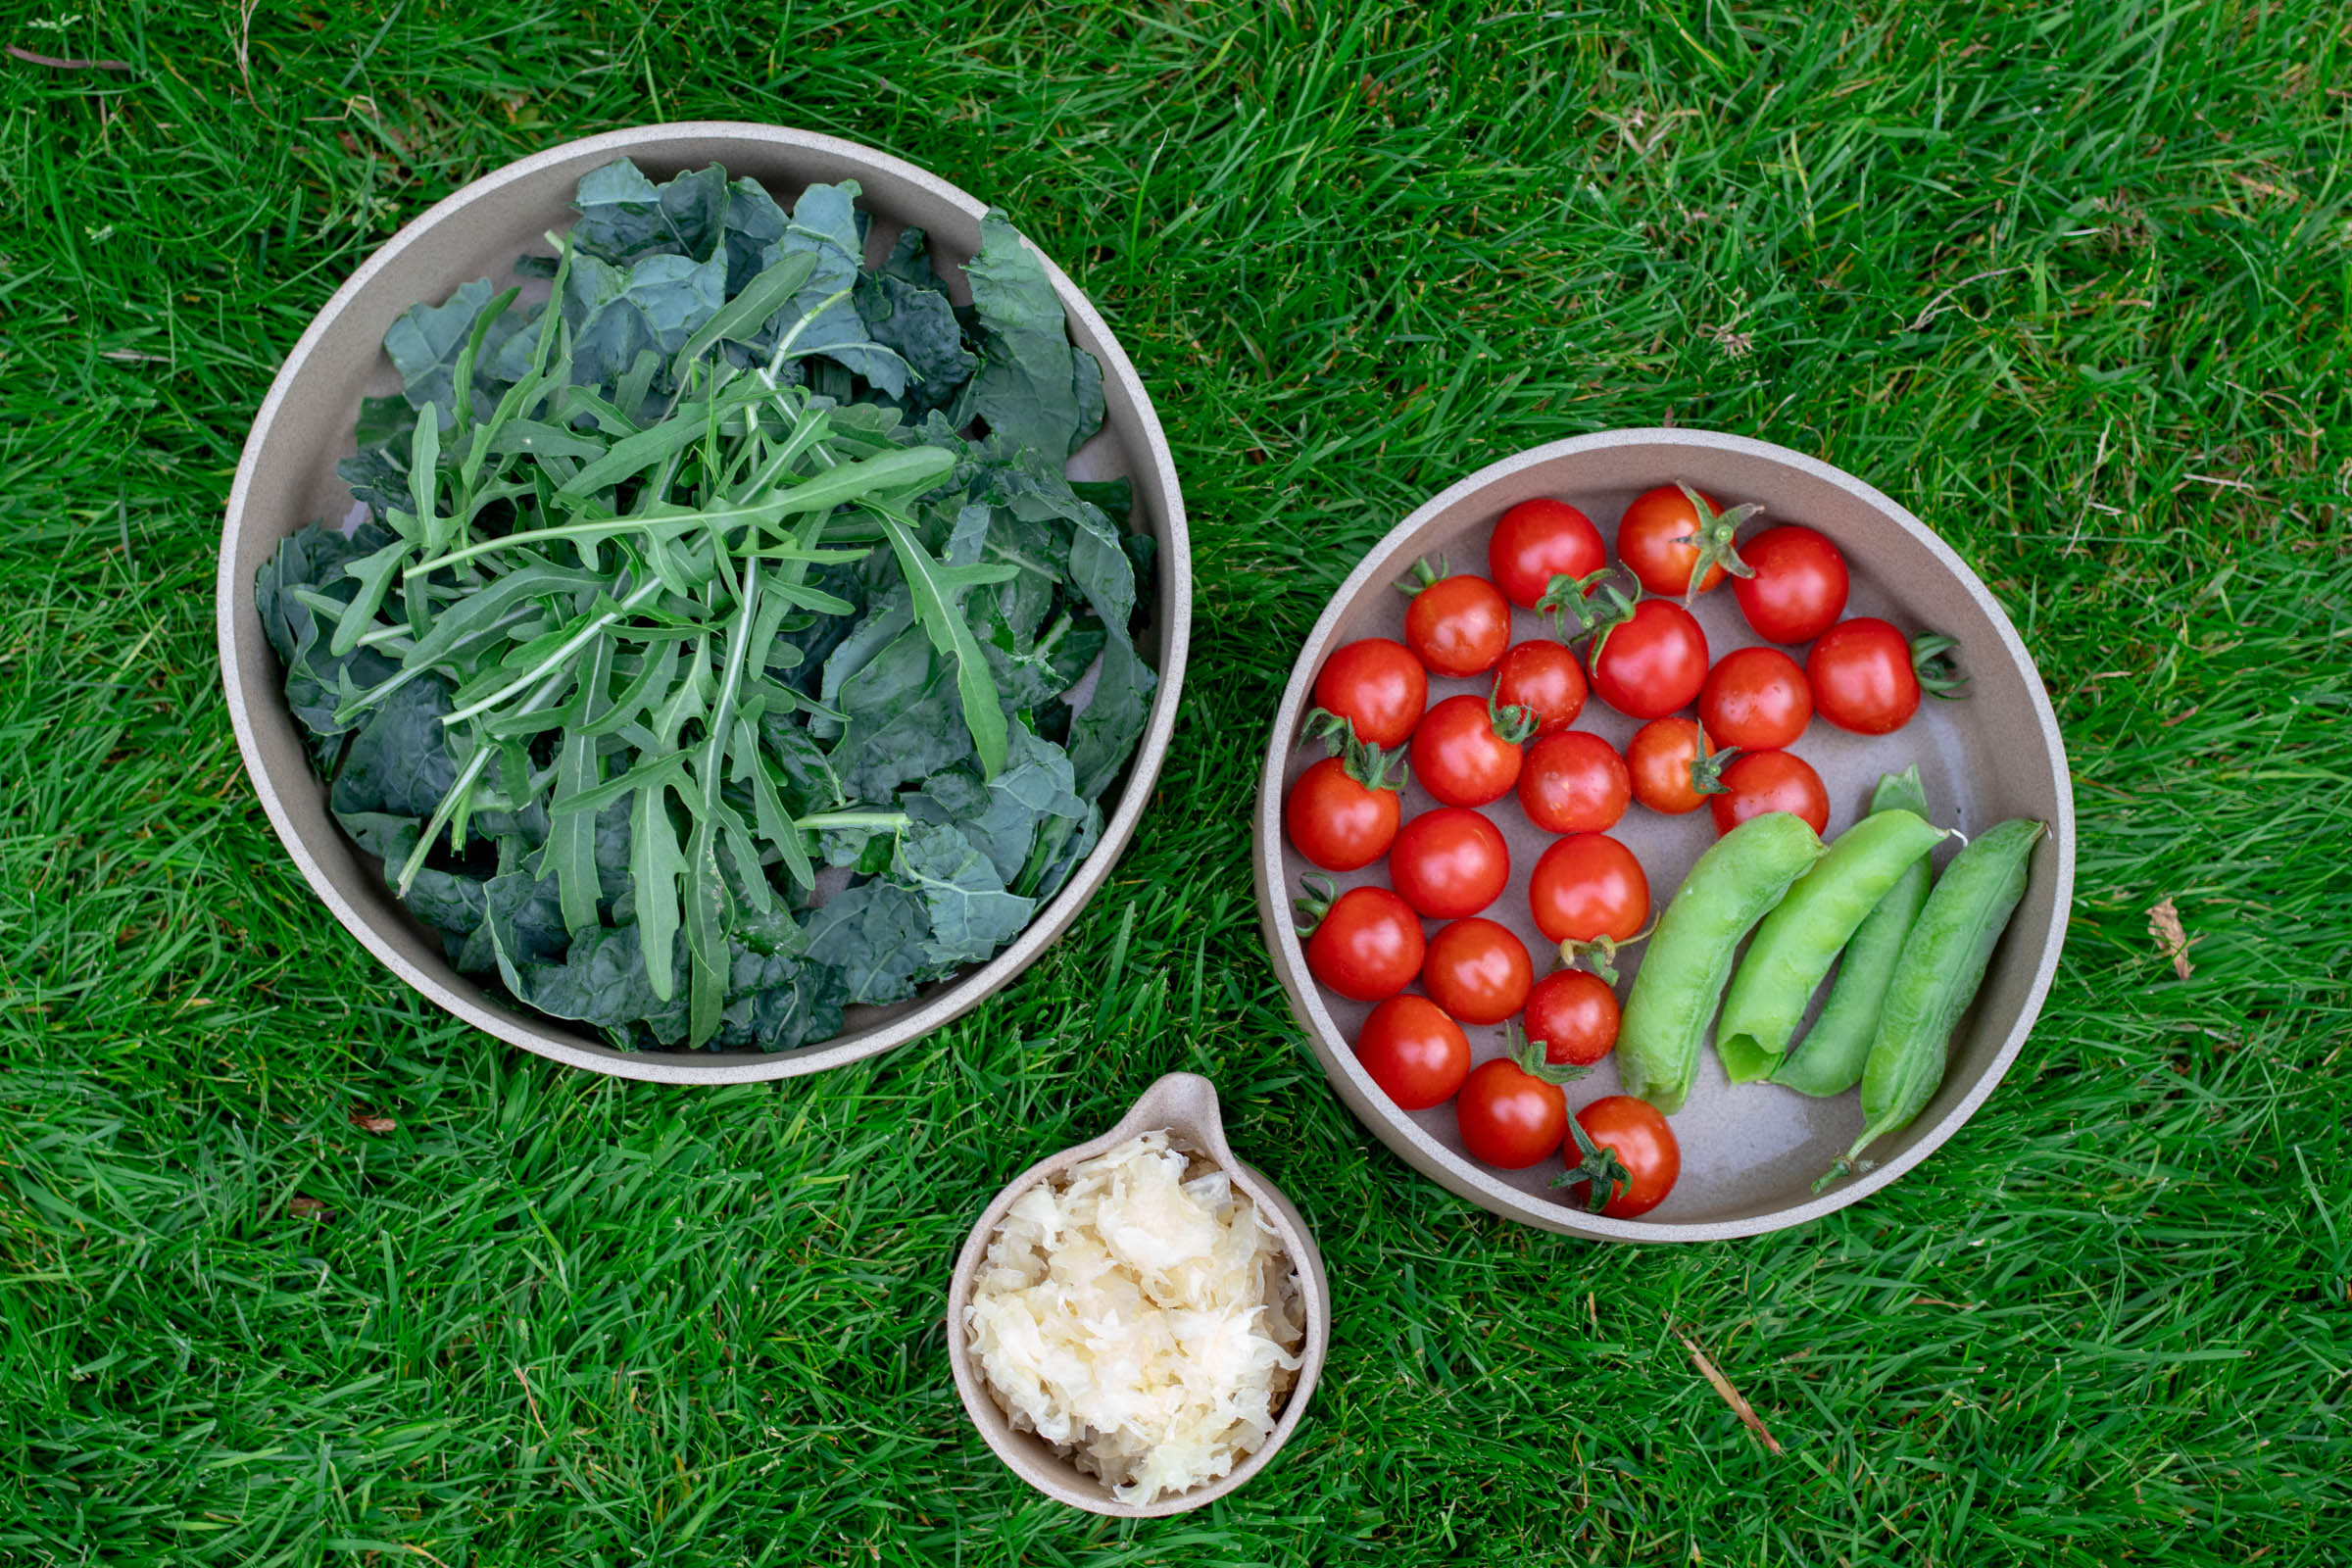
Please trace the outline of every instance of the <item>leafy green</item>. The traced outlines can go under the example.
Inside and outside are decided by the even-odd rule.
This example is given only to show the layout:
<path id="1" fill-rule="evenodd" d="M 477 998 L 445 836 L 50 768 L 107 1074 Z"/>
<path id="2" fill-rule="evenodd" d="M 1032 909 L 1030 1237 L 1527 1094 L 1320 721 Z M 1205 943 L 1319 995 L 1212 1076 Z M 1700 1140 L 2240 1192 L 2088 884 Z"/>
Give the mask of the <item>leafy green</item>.
<path id="1" fill-rule="evenodd" d="M 839 1031 L 845 1005 L 895 1003 L 1003 948 L 1100 839 L 1103 792 L 1142 732 L 1155 679 L 1133 651 L 1141 557 L 1120 531 L 1124 490 L 1071 485 L 1061 465 L 1102 419 L 1099 370 L 1072 346 L 1044 265 L 992 214 L 968 313 L 950 304 L 919 229 L 903 232 L 880 269 L 861 266 L 866 224 L 854 184 L 809 187 L 787 214 L 759 185 L 710 167 L 658 184 L 624 161 L 587 175 L 560 254 L 517 270 L 555 279 L 551 307 L 523 306 L 484 278 L 403 315 L 386 337 L 404 393 L 364 403 L 343 473 L 368 515 L 348 532 L 314 524 L 289 537 L 255 579 L 256 604 L 338 820 L 462 971 L 493 977 L 521 1003 L 637 1048 L 793 1048 Z"/>

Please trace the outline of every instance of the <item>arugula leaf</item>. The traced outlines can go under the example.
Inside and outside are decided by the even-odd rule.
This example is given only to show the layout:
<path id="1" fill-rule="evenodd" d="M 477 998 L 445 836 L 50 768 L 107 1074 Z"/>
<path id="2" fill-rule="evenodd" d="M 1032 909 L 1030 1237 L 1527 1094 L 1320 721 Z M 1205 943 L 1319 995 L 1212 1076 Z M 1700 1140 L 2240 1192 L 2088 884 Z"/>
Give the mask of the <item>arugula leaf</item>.
<path id="1" fill-rule="evenodd" d="M 994 775 L 1004 763 L 1007 743 L 1005 722 L 991 672 L 959 605 L 961 591 L 968 586 L 1004 581 L 1019 569 L 1009 565 L 949 565 L 932 559 L 903 519 L 885 511 L 875 513 L 907 580 L 915 616 L 934 648 L 953 662 L 962 715 L 985 775 Z"/>

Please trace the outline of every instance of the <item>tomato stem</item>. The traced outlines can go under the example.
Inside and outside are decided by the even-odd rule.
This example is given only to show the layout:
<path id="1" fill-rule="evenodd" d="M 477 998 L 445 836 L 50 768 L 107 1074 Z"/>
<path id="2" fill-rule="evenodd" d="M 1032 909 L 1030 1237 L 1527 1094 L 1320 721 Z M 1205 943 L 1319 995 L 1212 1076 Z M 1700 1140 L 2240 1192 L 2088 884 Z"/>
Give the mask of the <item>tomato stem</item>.
<path id="1" fill-rule="evenodd" d="M 1320 924 L 1339 896 L 1337 887 L 1329 877 L 1316 873 L 1304 873 L 1299 879 L 1308 896 L 1294 901 L 1294 906 L 1302 923 L 1298 928 L 1298 935 L 1309 937 Z"/>
<path id="2" fill-rule="evenodd" d="M 1964 700 L 1967 696 L 1968 678 L 1951 656 L 1959 647 L 1957 639 L 1931 632 L 1912 638 L 1910 648 L 1913 668 L 1923 690 L 1941 700 Z"/>
<path id="3" fill-rule="evenodd" d="M 1573 1082 L 1590 1074 L 1592 1067 L 1566 1063 L 1553 1063 L 1548 1060 L 1547 1043 L 1529 1039 L 1514 1018 L 1504 1023 L 1504 1042 L 1506 1053 L 1520 1069 L 1544 1082 L 1558 1086 Z"/>
<path id="4" fill-rule="evenodd" d="M 1535 607 L 1538 613 L 1553 615 L 1560 641 L 1567 643 L 1589 635 L 1594 639 L 1588 653 L 1588 660 L 1596 660 L 1610 632 L 1633 617 L 1635 601 L 1611 580 L 1617 568 L 1607 565 L 1582 577 L 1555 576 Z M 1572 616 L 1578 625 L 1574 633 L 1566 630 L 1566 622 Z"/>
<path id="5" fill-rule="evenodd" d="M 1708 739 L 1702 726 L 1698 731 L 1696 753 L 1688 767 L 1693 792 L 1702 796 L 1730 792 L 1731 787 L 1723 781 L 1721 774 L 1731 761 L 1742 753 L 1739 747 L 1725 747 L 1709 752 Z"/>
<path id="6" fill-rule="evenodd" d="M 1684 603 L 1687 609 L 1696 600 L 1701 582 L 1710 570 L 1719 566 L 1734 577 L 1752 578 L 1756 571 L 1739 556 L 1735 541 L 1736 529 L 1764 512 L 1762 504 L 1746 503 L 1719 513 L 1693 486 L 1678 481 L 1678 487 L 1691 505 L 1699 520 L 1695 531 L 1675 541 L 1691 545 L 1697 550 Z"/>
<path id="7" fill-rule="evenodd" d="M 1579 1164 L 1569 1169 L 1550 1183 L 1554 1187 L 1573 1187 L 1581 1182 L 1590 1184 L 1585 1205 L 1588 1212 L 1599 1214 L 1616 1199 L 1620 1185 L 1630 1188 L 1632 1180 L 1630 1171 L 1612 1149 L 1597 1144 L 1577 1118 L 1571 1115 L 1568 1122 L 1570 1135 L 1583 1157 Z"/>
<path id="8" fill-rule="evenodd" d="M 1559 956 L 1564 966 L 1573 968 L 1589 960 L 1592 972 L 1606 984 L 1615 985 L 1619 977 L 1614 965 L 1614 959 L 1621 946 L 1628 946 L 1645 940 L 1655 928 L 1654 924 L 1621 943 L 1605 934 L 1589 940 L 1568 939 L 1559 943 Z"/>
<path id="9" fill-rule="evenodd" d="M 1446 557 L 1442 553 L 1437 556 L 1434 569 L 1428 558 L 1419 559 L 1406 579 L 1394 584 L 1396 590 L 1410 598 L 1416 597 L 1428 588 L 1450 575 Z"/>
<path id="10" fill-rule="evenodd" d="M 1515 746 L 1523 744 L 1535 735 L 1540 721 L 1532 710 L 1520 705 L 1498 705 L 1491 693 L 1488 704 L 1491 727 L 1498 739 Z"/>

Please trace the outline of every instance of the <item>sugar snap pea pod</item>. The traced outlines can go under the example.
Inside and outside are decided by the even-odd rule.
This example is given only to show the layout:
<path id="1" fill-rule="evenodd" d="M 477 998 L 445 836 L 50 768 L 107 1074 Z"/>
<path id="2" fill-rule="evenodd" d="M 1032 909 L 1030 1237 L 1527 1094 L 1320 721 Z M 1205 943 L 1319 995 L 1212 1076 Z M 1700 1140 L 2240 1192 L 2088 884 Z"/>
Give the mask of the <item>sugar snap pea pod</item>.
<path id="1" fill-rule="evenodd" d="M 1832 1097 L 1854 1088 L 1860 1081 L 1886 988 L 1904 940 L 1928 896 L 1933 876 L 1925 854 L 1908 867 L 1849 939 L 1828 999 L 1812 1026 L 1781 1058 L 1770 1080 L 1815 1097 Z M 1871 811 L 1904 809 L 1926 816 L 1928 806 L 1916 763 L 1902 772 L 1884 775 L 1873 794 Z"/>
<path id="2" fill-rule="evenodd" d="M 1984 832 L 1956 856 L 1936 883 L 1902 950 L 1884 1004 L 1862 1079 L 1863 1133 L 1816 1188 L 1853 1169 L 1861 1152 L 1878 1138 L 1906 1126 L 1941 1086 L 1952 1029 L 1981 985 L 1991 952 L 2026 890 L 2031 854 L 2045 825 L 2030 819 L 2009 819 Z"/>
<path id="3" fill-rule="evenodd" d="M 1668 1115 L 1682 1108 L 1695 1075 L 1700 1044 L 1727 979 L 1739 942 L 1825 852 L 1809 825 L 1789 812 L 1769 812 L 1742 821 L 1702 855 L 1677 892 L 1650 938 L 1621 1021 L 1618 1054 L 1622 1087 Z"/>
<path id="4" fill-rule="evenodd" d="M 1856 929 L 1911 864 L 1947 835 L 1912 811 L 1894 810 L 1871 814 L 1842 834 L 1763 919 L 1730 986 L 1716 1029 L 1717 1048 L 1733 1084 L 1768 1077 L 1799 1026 L 1811 997 Z"/>

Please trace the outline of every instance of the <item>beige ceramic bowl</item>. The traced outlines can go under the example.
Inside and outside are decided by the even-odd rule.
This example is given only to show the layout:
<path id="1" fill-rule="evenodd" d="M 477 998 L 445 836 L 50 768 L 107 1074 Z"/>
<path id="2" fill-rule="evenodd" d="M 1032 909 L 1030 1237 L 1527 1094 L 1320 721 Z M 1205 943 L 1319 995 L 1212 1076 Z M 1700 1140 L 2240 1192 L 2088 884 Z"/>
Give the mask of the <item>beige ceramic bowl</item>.
<path id="1" fill-rule="evenodd" d="M 526 158 L 466 186 L 406 226 L 332 296 L 288 356 L 253 424 L 227 505 L 217 588 L 220 658 L 234 729 L 257 792 L 292 858 L 334 916 L 403 979 L 448 1010 L 508 1042 L 573 1065 L 625 1077 L 673 1082 L 736 1082 L 795 1076 L 873 1055 L 944 1025 L 1012 980 L 1067 926 L 1102 882 L 1134 831 L 1166 750 L 1181 690 L 1190 625 L 1190 556 L 1183 504 L 1167 444 L 1148 393 L 1102 318 L 1051 260 L 1046 265 L 1076 341 L 1102 363 L 1107 411 L 1104 428 L 1069 461 L 1072 478 L 1132 480 L 1136 526 L 1156 538 L 1154 596 L 1139 649 L 1160 677 L 1148 724 L 1096 849 L 1015 941 L 982 967 L 889 1007 L 852 1007 L 843 1034 L 787 1053 L 617 1052 L 589 1032 L 518 1007 L 455 972 L 432 936 L 394 902 L 376 867 L 334 824 L 282 697 L 281 672 L 255 611 L 254 576 L 283 538 L 314 519 L 343 519 L 353 502 L 334 466 L 352 451 L 360 398 L 398 391 L 399 379 L 380 348 L 385 328 L 414 303 L 438 300 L 471 277 L 508 278 L 518 252 L 545 252 L 544 232 L 569 226 L 571 195 L 581 174 L 626 155 L 657 179 L 718 162 L 733 175 L 757 177 L 787 207 L 808 183 L 857 179 L 873 218 L 868 258 L 881 256 L 906 224 L 925 227 L 948 291 L 961 304 L 970 298 L 958 265 L 977 251 L 984 203 L 907 163 L 836 138 L 752 123 L 692 122 L 640 127 L 577 140 Z"/>
<path id="2" fill-rule="evenodd" d="M 1375 548 L 1340 589 L 1306 640 L 1277 715 L 1258 799 L 1253 862 L 1265 937 L 1295 1012 L 1343 1101 L 1409 1164 L 1475 1203 L 1544 1229 L 1619 1241 L 1709 1240 L 1794 1226 L 1853 1202 L 1903 1175 L 1953 1134 L 1989 1094 L 2025 1043 L 2057 966 L 2072 891 L 2074 845 L 2070 777 L 2056 721 L 2033 661 L 2000 607 L 1955 552 L 1889 497 L 1836 468 L 1787 449 L 1735 436 L 1674 428 L 1596 433 L 1531 450 L 1475 473 L 1424 504 Z M 1725 501 L 1763 503 L 1761 522 L 1804 522 L 1838 544 L 1853 577 L 1846 612 L 1957 636 L 1970 686 L 1967 702 L 1927 701 L 1911 723 L 1889 737 L 1851 736 L 1817 718 L 1794 747 L 1829 787 L 1832 835 L 1854 822 L 1881 773 L 1919 763 L 1935 822 L 1972 833 L 2009 816 L 2039 818 L 2052 830 L 2034 856 L 2028 891 L 1994 956 L 1978 1002 L 1959 1023 L 1943 1087 L 1909 1128 L 1873 1146 L 1876 1166 L 1814 1197 L 1810 1187 L 1863 1127 L 1857 1095 L 1818 1101 L 1773 1084 L 1730 1087 L 1710 1047 L 1687 1106 L 1672 1119 L 1684 1156 L 1681 1181 L 1665 1202 L 1638 1221 L 1589 1215 L 1548 1185 L 1564 1168 L 1556 1156 L 1521 1173 L 1493 1170 L 1464 1152 L 1451 1103 L 1414 1114 L 1399 1110 L 1360 1067 L 1351 1046 L 1370 1008 L 1319 988 L 1308 973 L 1289 905 L 1309 865 L 1288 846 L 1280 815 L 1288 785 L 1324 752 L 1298 743 L 1314 678 L 1333 649 L 1363 636 L 1400 637 L 1405 599 L 1393 588 L 1418 558 L 1446 554 L 1457 570 L 1485 573 L 1491 528 L 1509 506 L 1544 495 L 1580 506 L 1612 543 L 1618 516 L 1637 493 L 1681 479 Z M 1716 836 L 1706 810 L 1672 818 L 1635 805 L 1612 833 L 1639 856 L 1657 911 Z M 1529 873 L 1550 836 L 1531 826 L 1508 796 L 1488 809 L 1512 851 L 1510 885 L 1486 914 L 1518 933 L 1544 972 L 1548 952 L 1526 904 Z M 1756 639 L 1727 587 L 1702 596 L 1695 609 L 1714 658 Z M 1592 697 L 1576 723 L 1622 748 L 1640 726 Z M 1619 1090 L 1613 1056 L 1567 1090 L 1571 1108 Z M 1472 682 L 1432 678 L 1430 699 L 1492 688 L 1489 676 Z M 1498 1030 L 1470 1030 L 1478 1060 L 1503 1054 Z M 1514 640 L 1550 633 L 1533 613 L 1516 611 Z M 1387 884 L 1383 863 L 1336 879 L 1340 885 Z M 1414 783 L 1405 791 L 1405 819 L 1437 804 Z M 1620 956 L 1620 996 L 1640 964 L 1639 948 Z"/>
<path id="3" fill-rule="evenodd" d="M 1262 1469 L 1295 1432 L 1314 1389 L 1327 1354 L 1330 1335 L 1330 1288 L 1321 1254 L 1300 1213 L 1263 1175 L 1235 1157 L 1225 1138 L 1215 1087 L 1203 1076 L 1179 1071 L 1154 1082 L 1120 1122 L 1101 1138 L 1059 1152 L 1030 1167 L 1008 1184 L 978 1219 L 958 1256 L 948 1295 L 947 1331 L 953 1373 L 964 1405 L 987 1443 L 1023 1480 L 1059 1501 L 1100 1514 L 1129 1518 L 1158 1517 L 1198 1508 L 1236 1490 Z M 1162 1130 L 1171 1134 L 1171 1145 L 1219 1165 L 1271 1222 L 1297 1272 L 1303 1304 L 1302 1362 L 1270 1440 L 1222 1478 L 1145 1505 L 1121 1503 L 1103 1482 L 1084 1473 L 1034 1433 L 1015 1430 L 989 1392 L 969 1349 L 964 1320 L 974 1281 L 996 1229 L 1017 1200 L 1036 1186 L 1141 1134 Z"/>

